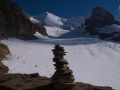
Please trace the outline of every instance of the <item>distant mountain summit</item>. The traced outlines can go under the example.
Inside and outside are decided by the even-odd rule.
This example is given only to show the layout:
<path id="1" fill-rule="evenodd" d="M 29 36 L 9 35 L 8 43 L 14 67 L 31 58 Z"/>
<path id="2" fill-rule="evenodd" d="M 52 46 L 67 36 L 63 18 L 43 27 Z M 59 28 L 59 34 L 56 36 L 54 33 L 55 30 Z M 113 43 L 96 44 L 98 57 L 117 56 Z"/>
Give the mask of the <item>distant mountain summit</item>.
<path id="1" fill-rule="evenodd" d="M 100 7 L 95 7 L 92 11 L 92 13 L 89 19 L 88 17 L 85 21 L 86 28 L 85 28 L 87 32 L 88 32 L 92 35 L 99 35 L 101 39 L 105 39 L 108 38 L 114 40 L 120 40 L 120 28 L 119 24 L 120 25 L 118 21 L 114 19 L 114 17 L 111 13 L 104 9 Z"/>
<path id="2" fill-rule="evenodd" d="M 65 19 L 61 18 L 60 17 L 48 12 L 46 12 L 37 16 L 34 16 L 34 18 L 38 20 L 43 24 L 46 26 L 56 27 L 60 27 L 64 29 L 73 30 L 77 29 L 78 27 L 82 27 L 80 26 L 85 24 L 84 23 L 85 19 L 89 16 L 83 16 L 73 17 L 69 19 Z"/>
<path id="3" fill-rule="evenodd" d="M 95 28 L 99 28 L 106 25 L 117 24 L 119 23 L 114 19 L 114 17 L 111 13 L 104 9 L 100 7 L 95 7 L 92 11 L 91 17 L 89 18 L 90 19 L 85 22 L 87 26 L 86 29 L 86 30 L 92 34 Z"/>
<path id="4" fill-rule="evenodd" d="M 43 24 L 47 26 L 53 26 L 51 27 L 55 26 L 53 27 L 59 27 L 63 25 L 63 24 L 66 20 L 59 17 L 51 13 L 47 12 L 44 13 L 37 16 L 34 16 L 34 18 L 38 20 Z"/>

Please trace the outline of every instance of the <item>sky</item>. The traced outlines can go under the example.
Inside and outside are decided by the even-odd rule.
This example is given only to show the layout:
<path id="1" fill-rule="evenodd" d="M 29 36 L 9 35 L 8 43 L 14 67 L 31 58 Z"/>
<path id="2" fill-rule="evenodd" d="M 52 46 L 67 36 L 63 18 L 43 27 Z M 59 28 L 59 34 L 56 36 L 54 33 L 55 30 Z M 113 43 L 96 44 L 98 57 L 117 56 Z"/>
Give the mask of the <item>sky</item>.
<path id="1" fill-rule="evenodd" d="M 107 10 L 112 14 L 114 15 L 115 19 L 120 20 L 120 0 L 10 0 L 12 1 L 20 6 L 22 10 L 29 14 L 29 15 L 34 16 L 41 14 L 46 12 L 46 11 L 54 14 L 62 18 L 68 19 L 69 18 L 79 16 L 85 16 L 91 14 L 92 10 L 97 6 L 99 6 Z"/>

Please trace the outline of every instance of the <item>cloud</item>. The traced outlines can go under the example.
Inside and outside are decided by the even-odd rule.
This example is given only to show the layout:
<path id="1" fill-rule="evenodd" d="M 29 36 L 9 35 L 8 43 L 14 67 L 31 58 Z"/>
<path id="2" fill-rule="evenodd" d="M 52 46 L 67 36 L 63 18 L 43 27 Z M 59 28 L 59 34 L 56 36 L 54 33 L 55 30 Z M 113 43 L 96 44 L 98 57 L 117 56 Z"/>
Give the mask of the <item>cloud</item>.
<path id="1" fill-rule="evenodd" d="M 120 6 L 118 6 L 118 9 L 117 7 L 115 18 L 118 20 L 120 20 Z"/>
<path id="2" fill-rule="evenodd" d="M 118 8 L 118 11 L 120 11 L 120 5 Z"/>
<path id="3" fill-rule="evenodd" d="M 120 6 L 119 6 L 116 11 L 117 11 L 117 14 L 120 15 Z"/>

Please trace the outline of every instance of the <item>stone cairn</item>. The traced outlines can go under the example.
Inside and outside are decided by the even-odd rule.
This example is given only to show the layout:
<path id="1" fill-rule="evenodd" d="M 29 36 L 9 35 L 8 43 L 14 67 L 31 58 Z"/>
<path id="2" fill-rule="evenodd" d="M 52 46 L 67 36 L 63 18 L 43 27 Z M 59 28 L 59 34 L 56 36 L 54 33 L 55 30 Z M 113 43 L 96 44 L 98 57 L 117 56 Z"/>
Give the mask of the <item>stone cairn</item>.
<path id="1" fill-rule="evenodd" d="M 71 74 L 73 73 L 72 70 L 71 71 L 67 65 L 68 64 L 67 60 L 65 60 L 63 56 L 67 54 L 64 54 L 68 52 L 64 52 L 64 48 L 62 46 L 61 48 L 59 44 L 56 44 L 55 47 L 56 48 L 52 50 L 54 55 L 53 62 L 55 62 L 54 66 L 57 68 L 55 68 L 56 70 L 53 76 L 52 77 L 52 82 L 55 89 L 56 90 L 73 90 L 71 89 L 75 86 L 74 79 L 75 79 L 73 75 Z"/>

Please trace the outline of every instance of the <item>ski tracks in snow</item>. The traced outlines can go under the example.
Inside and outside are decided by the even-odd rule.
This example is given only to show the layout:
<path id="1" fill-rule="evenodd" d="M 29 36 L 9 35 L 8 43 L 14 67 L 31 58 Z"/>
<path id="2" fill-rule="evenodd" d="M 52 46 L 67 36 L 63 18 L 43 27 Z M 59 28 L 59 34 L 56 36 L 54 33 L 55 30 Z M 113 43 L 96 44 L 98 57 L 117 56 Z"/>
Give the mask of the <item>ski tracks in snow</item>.
<path id="1" fill-rule="evenodd" d="M 32 47 L 30 51 L 25 54 L 27 55 L 25 55 L 20 58 L 19 57 L 17 61 L 19 61 L 15 64 L 12 64 L 14 65 L 10 68 L 9 69 L 11 70 L 15 68 L 24 63 L 25 65 L 26 59 L 26 58 L 32 56 L 32 54 L 38 50 L 39 50 L 39 46 L 37 46 L 37 48 L 36 46 L 33 50 Z M 13 57 L 14 59 L 14 56 Z M 16 56 L 15 57 L 16 59 Z"/>

